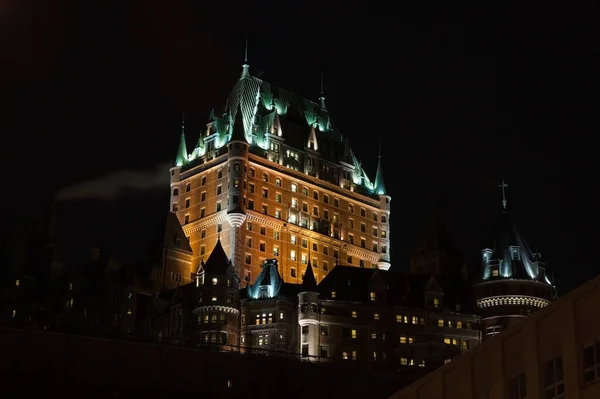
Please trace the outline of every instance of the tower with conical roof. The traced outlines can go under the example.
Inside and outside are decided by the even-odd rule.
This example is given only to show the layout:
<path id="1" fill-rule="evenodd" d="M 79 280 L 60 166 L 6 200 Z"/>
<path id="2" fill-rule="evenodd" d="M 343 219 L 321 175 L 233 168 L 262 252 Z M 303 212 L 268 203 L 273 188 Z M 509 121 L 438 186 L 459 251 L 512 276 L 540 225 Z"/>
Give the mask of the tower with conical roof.
<path id="1" fill-rule="evenodd" d="M 239 286 L 240 280 L 233 265 L 225 253 L 219 239 L 206 262 L 202 262 L 198 270 L 196 283 L 201 292 L 198 306 L 194 311 L 198 318 L 200 337 L 200 343 L 207 345 L 224 345 L 236 347 L 239 345 Z"/>
<path id="2" fill-rule="evenodd" d="M 357 267 L 387 269 L 391 266 L 389 233 L 390 197 L 384 188 L 381 164 L 374 183 L 369 178 L 351 147 L 348 137 L 344 137 L 325 106 L 323 94 L 313 101 L 250 74 L 247 45 L 241 72 L 221 108 L 214 108 L 205 129 L 200 133 L 197 144 L 185 159 L 183 150 L 178 151 L 175 165 L 171 170 L 171 209 L 176 212 L 194 252 L 194 261 L 197 266 L 206 252 L 220 237 L 222 245 L 240 276 L 247 282 L 254 281 L 266 259 L 277 258 L 281 275 L 286 282 L 300 284 L 308 255 L 307 241 L 316 247 L 311 261 L 318 281 L 331 271 L 340 257 L 345 264 Z"/>
<path id="3" fill-rule="evenodd" d="M 378 195 L 380 204 L 379 207 L 381 210 L 379 223 L 385 223 L 388 227 L 386 231 L 382 231 L 381 235 L 382 243 L 380 254 L 381 254 L 380 258 L 377 264 L 377 268 L 381 270 L 389 270 L 391 264 L 390 231 L 389 218 L 391 214 L 391 196 L 386 192 L 384 184 L 381 154 L 381 143 L 379 149 L 378 161 L 374 186 L 374 192 Z"/>
<path id="4" fill-rule="evenodd" d="M 302 282 L 301 289 L 298 295 L 298 321 L 301 331 L 299 342 L 299 350 L 303 357 L 307 357 L 310 359 L 316 359 L 319 354 L 319 314 L 318 310 L 319 304 L 319 294 L 317 290 L 317 283 L 314 275 L 313 268 L 309 258 L 307 267 Z"/>
<path id="5" fill-rule="evenodd" d="M 484 339 L 488 338 L 502 331 L 512 324 L 540 309 L 545 307 L 555 300 L 557 294 L 552 277 L 547 271 L 545 266 L 541 261 L 541 254 L 532 252 L 508 212 L 505 188 L 509 186 L 502 181 L 502 208 L 498 221 L 486 246 L 481 252 L 481 271 L 475 284 L 475 292 L 477 308 L 481 320 Z"/>

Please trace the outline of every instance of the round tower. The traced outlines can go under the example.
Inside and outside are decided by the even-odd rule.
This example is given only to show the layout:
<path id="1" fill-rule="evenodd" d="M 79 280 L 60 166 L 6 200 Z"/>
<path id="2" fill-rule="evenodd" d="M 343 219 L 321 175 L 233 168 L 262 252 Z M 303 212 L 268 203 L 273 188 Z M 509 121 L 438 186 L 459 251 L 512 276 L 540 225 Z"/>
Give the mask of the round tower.
<path id="1" fill-rule="evenodd" d="M 226 255 L 219 239 L 216 245 L 206 262 L 201 264 L 196 281 L 199 291 L 198 306 L 193 311 L 198 317 L 200 345 L 208 345 L 227 346 L 227 351 L 239 346 L 239 284 L 240 280 L 233 266 Z"/>
<path id="2" fill-rule="evenodd" d="M 536 311 L 549 305 L 556 297 L 557 293 L 553 281 L 541 259 L 541 254 L 532 252 L 521 234 L 512 221 L 506 207 L 506 200 L 503 195 L 503 210 L 489 243 L 481 252 L 482 270 L 474 287 L 478 314 L 481 318 L 481 327 L 484 340 L 502 331 L 515 322 L 520 320 Z M 502 183 L 503 192 L 506 185 Z"/>
<path id="3" fill-rule="evenodd" d="M 319 345 L 320 330 L 319 309 L 317 286 L 311 264 L 309 260 L 302 284 L 301 292 L 298 295 L 298 322 L 300 329 L 299 349 L 302 357 L 315 362 L 320 354 Z"/>
<path id="4" fill-rule="evenodd" d="M 230 232 L 229 257 L 240 274 L 239 266 L 241 263 L 238 258 L 237 247 L 238 230 L 243 224 L 246 219 L 245 206 L 244 200 L 245 196 L 244 184 L 247 166 L 248 148 L 248 144 L 244 138 L 243 132 L 242 113 L 238 106 L 235 122 L 231 122 L 231 138 L 228 144 L 228 166 L 230 178 L 228 185 L 228 194 L 227 220 L 231 227 Z"/>

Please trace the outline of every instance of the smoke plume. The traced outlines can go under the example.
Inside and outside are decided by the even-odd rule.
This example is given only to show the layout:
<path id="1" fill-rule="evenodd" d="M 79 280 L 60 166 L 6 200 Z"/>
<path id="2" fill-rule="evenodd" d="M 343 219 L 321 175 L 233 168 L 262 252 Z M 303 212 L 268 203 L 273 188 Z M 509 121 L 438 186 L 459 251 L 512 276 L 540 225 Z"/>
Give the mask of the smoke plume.
<path id="1" fill-rule="evenodd" d="M 118 199 L 128 192 L 135 191 L 143 191 L 161 188 L 167 188 L 169 183 L 169 169 L 171 165 L 168 163 L 163 163 L 150 170 L 137 170 L 129 169 L 112 171 L 91 180 L 85 181 L 60 189 L 55 196 L 55 201 L 60 202 L 70 200 L 95 199 L 109 201 Z"/>

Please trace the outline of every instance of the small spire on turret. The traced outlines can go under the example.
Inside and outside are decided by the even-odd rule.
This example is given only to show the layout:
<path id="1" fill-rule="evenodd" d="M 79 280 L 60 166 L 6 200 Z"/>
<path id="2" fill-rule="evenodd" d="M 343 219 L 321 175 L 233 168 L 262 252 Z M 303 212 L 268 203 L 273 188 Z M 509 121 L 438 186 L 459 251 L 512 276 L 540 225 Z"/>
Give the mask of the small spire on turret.
<path id="1" fill-rule="evenodd" d="M 505 188 L 509 187 L 508 186 L 504 181 L 504 179 L 502 176 L 502 182 L 498 187 L 502 188 L 502 201 L 503 209 L 506 210 L 507 206 L 507 202 L 505 192 Z"/>
<path id="2" fill-rule="evenodd" d="M 181 134 L 180 138 L 180 142 L 176 158 L 175 166 L 180 166 L 184 165 L 187 161 L 188 160 L 188 156 L 185 137 L 184 122 L 184 115 L 182 115 Z"/>
<path id="3" fill-rule="evenodd" d="M 321 70 L 321 76 L 320 95 L 319 99 L 320 101 L 320 107 L 325 110 L 326 108 L 325 104 L 324 89 L 323 74 L 323 70 Z"/>
<path id="4" fill-rule="evenodd" d="M 379 148 L 378 161 L 375 180 L 374 185 L 374 190 L 376 194 L 381 195 L 385 195 L 386 193 L 386 189 L 385 191 L 383 176 L 381 160 L 381 144 L 379 141 Z"/>
<path id="5" fill-rule="evenodd" d="M 248 39 L 246 35 L 245 44 L 245 51 L 243 68 L 242 77 L 241 75 L 242 78 L 251 76 L 250 75 L 249 71 L 248 56 Z"/>

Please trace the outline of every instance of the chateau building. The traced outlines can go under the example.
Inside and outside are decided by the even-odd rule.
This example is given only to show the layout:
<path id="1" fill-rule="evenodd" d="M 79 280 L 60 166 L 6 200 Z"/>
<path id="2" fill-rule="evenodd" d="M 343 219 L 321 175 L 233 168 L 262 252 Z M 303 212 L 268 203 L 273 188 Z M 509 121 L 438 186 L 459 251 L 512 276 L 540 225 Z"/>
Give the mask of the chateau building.
<path id="1" fill-rule="evenodd" d="M 220 112 L 210 112 L 210 122 L 195 143 L 192 151 L 188 152 L 183 123 L 175 165 L 171 169 L 171 191 L 170 208 L 177 216 L 189 241 L 193 254 L 190 269 L 182 275 L 182 285 L 196 279 L 197 266 L 219 240 L 239 275 L 247 284 L 256 280 L 266 259 L 277 259 L 280 276 L 287 282 L 299 284 L 308 265 L 309 251 L 316 280 L 321 281 L 336 264 L 385 270 L 390 268 L 390 197 L 385 190 L 380 158 L 374 180 L 370 179 L 350 147 L 349 139 L 341 135 L 325 106 L 325 98 L 321 95 L 319 102 L 310 101 L 251 75 L 248 64 L 244 64 L 242 74 Z"/>
<path id="2" fill-rule="evenodd" d="M 536 311 L 547 306 L 556 299 L 557 292 L 551 275 L 547 273 L 545 265 L 541 260 L 541 254 L 531 250 L 509 215 L 505 193 L 506 185 L 503 181 L 500 186 L 503 191 L 502 212 L 487 247 L 482 250 L 481 254 L 482 266 L 481 273 L 475 285 L 476 302 L 481 321 L 485 339 L 497 334 L 515 322 L 521 320 Z"/>

